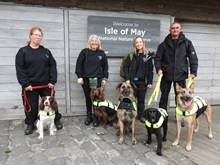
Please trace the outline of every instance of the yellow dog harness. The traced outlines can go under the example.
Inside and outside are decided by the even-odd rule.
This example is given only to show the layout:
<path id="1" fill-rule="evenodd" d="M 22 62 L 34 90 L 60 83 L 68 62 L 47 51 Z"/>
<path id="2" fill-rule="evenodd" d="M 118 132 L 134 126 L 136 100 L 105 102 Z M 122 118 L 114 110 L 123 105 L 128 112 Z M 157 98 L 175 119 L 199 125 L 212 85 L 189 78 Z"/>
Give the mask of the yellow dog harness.
<path id="1" fill-rule="evenodd" d="M 166 110 L 162 108 L 158 108 L 157 110 L 159 111 L 161 115 L 157 123 L 150 123 L 147 119 L 145 122 L 146 126 L 150 128 L 160 128 L 162 125 L 165 119 L 168 115 L 167 111 Z"/>
<path id="2" fill-rule="evenodd" d="M 181 108 L 177 106 L 176 109 L 176 114 L 183 116 L 190 116 L 198 112 L 199 110 L 200 114 L 206 109 L 207 105 L 207 102 L 206 104 L 205 100 L 198 96 L 197 96 L 195 97 L 194 98 L 194 103 L 195 103 L 192 109 L 188 111 L 182 111 L 182 110 Z"/>
<path id="3" fill-rule="evenodd" d="M 117 111 L 117 105 L 113 104 L 112 102 L 108 100 L 103 100 L 105 101 L 93 101 L 93 105 L 97 107 L 101 107 L 102 106 L 107 107 L 116 111 Z"/>
<path id="4" fill-rule="evenodd" d="M 50 111 L 48 112 L 43 110 L 39 110 L 38 116 L 39 115 L 46 116 L 50 116 L 55 115 L 55 111 Z"/>

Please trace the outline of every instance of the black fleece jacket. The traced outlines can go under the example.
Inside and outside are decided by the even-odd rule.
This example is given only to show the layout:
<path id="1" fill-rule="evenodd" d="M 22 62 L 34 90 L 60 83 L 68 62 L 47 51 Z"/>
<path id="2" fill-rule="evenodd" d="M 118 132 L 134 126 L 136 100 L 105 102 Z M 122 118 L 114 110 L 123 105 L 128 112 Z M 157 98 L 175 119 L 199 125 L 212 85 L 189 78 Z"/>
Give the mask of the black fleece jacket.
<path id="1" fill-rule="evenodd" d="M 152 60 L 154 53 L 149 52 L 147 55 L 142 54 L 144 53 L 136 54 L 133 53 L 132 58 L 131 60 L 129 55 L 128 58 L 126 58 L 123 69 L 124 71 L 125 76 L 125 80 L 129 80 L 132 82 L 134 81 L 134 77 L 138 77 L 141 80 L 145 81 L 146 85 L 151 84 L 152 84 L 153 76 L 153 64 Z"/>
<path id="2" fill-rule="evenodd" d="M 94 77 L 105 79 L 107 80 L 109 76 L 108 69 L 108 63 L 106 55 L 102 50 L 93 51 L 87 48 L 84 48 L 80 53 L 77 59 L 76 65 L 75 72 L 78 78 L 96 78 Z"/>
<path id="3" fill-rule="evenodd" d="M 160 70 L 160 68 L 163 72 L 163 78 L 169 81 L 180 81 L 184 80 L 188 78 L 189 70 L 188 68 L 190 68 L 190 74 L 194 74 L 196 77 L 197 73 L 198 65 L 198 60 L 196 52 L 193 46 L 191 41 L 187 39 L 183 33 L 181 32 L 177 41 L 175 43 L 172 39 L 170 34 L 166 37 L 164 41 L 159 45 L 156 53 L 155 62 L 156 71 Z"/>
<path id="4" fill-rule="evenodd" d="M 31 48 L 29 45 L 22 48 L 20 48 L 16 55 L 15 63 L 16 69 L 16 73 L 18 81 L 23 88 L 26 87 L 30 85 L 34 86 L 39 85 L 46 85 L 49 83 L 55 84 L 57 81 L 57 69 L 56 62 L 54 58 L 49 50 L 40 45 L 39 48 L 35 49 Z"/>

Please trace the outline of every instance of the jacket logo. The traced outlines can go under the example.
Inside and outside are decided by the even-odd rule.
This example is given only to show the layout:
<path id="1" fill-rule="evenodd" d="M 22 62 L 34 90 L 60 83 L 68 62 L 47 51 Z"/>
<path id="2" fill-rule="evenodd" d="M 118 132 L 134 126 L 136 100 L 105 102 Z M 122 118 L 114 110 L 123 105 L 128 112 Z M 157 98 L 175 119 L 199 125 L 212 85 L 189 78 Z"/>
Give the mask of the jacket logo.
<path id="1" fill-rule="evenodd" d="M 44 55 L 48 58 L 49 58 L 49 55 L 47 54 Z"/>
<path id="2" fill-rule="evenodd" d="M 100 61 L 101 59 L 102 61 L 102 56 L 98 56 Z"/>

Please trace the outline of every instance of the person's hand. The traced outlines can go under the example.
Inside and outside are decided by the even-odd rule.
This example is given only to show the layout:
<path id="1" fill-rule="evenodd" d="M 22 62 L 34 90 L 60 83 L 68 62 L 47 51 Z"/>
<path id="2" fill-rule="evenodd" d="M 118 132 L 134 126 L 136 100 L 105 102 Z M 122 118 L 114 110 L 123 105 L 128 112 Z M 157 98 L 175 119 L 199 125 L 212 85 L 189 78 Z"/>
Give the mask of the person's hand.
<path id="1" fill-rule="evenodd" d="M 193 80 L 195 77 L 195 75 L 194 74 L 190 74 L 190 76 Z"/>
<path id="2" fill-rule="evenodd" d="M 83 78 L 78 78 L 77 81 L 78 84 L 83 85 L 84 81 L 83 82 Z"/>
<path id="3" fill-rule="evenodd" d="M 49 83 L 48 86 L 50 88 L 54 88 L 54 85 L 51 83 Z"/>
<path id="4" fill-rule="evenodd" d="M 30 85 L 24 89 L 27 91 L 32 91 L 33 89 L 31 85 Z"/>
<path id="5" fill-rule="evenodd" d="M 130 84 L 130 80 L 127 80 L 126 83 L 127 84 L 129 85 Z"/>
<path id="6" fill-rule="evenodd" d="M 147 88 L 151 88 L 152 86 L 152 84 L 148 84 L 147 87 Z"/>
<path id="7" fill-rule="evenodd" d="M 107 82 L 104 78 L 102 81 L 102 85 L 105 86 Z"/>
<path id="8" fill-rule="evenodd" d="M 163 72 L 160 68 L 160 70 L 158 70 L 158 74 L 159 76 L 163 76 Z"/>

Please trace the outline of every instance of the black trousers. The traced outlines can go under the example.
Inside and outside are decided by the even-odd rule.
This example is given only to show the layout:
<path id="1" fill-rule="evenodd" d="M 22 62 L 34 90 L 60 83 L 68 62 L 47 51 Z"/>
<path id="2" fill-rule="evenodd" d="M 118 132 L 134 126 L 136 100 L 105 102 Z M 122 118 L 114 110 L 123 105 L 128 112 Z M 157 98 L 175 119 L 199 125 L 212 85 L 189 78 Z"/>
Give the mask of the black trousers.
<path id="1" fill-rule="evenodd" d="M 160 88 L 161 92 L 161 96 L 159 104 L 159 107 L 164 109 L 167 110 L 168 99 L 171 87 L 172 82 L 173 84 L 173 85 L 175 93 L 175 101 L 176 99 L 176 94 L 177 96 L 175 85 L 176 87 L 176 83 L 178 83 L 181 87 L 185 88 L 186 86 L 186 80 L 178 81 L 169 81 L 162 78 Z"/>
<path id="2" fill-rule="evenodd" d="M 49 88 L 43 88 L 39 89 L 35 89 L 32 91 L 27 91 L 26 94 L 28 101 L 31 107 L 31 111 L 29 112 L 25 111 L 25 116 L 26 116 L 25 120 L 25 124 L 35 124 L 33 123 L 37 120 L 39 105 L 39 97 L 48 96 L 50 96 L 51 92 L 51 89 Z M 55 118 L 54 120 L 55 122 L 61 119 L 62 115 L 57 111 L 55 114 Z M 23 94 L 24 90 L 22 90 L 22 96 L 23 102 L 24 104 L 24 99 Z M 27 109 L 28 111 L 28 106 Z"/>
<path id="3" fill-rule="evenodd" d="M 92 117 L 92 102 L 90 98 L 90 92 L 91 90 L 90 85 L 89 78 L 83 78 L 84 84 L 82 86 L 86 102 L 87 116 Z M 102 79 L 98 78 L 97 81 L 97 87 L 101 87 L 101 85 Z"/>
<path id="4" fill-rule="evenodd" d="M 138 81 L 134 81 L 135 86 L 136 84 L 137 89 L 135 91 L 135 96 L 137 100 L 137 106 L 138 118 L 141 118 L 145 109 L 145 97 L 147 90 L 146 85 L 144 80 L 136 80 Z"/>

